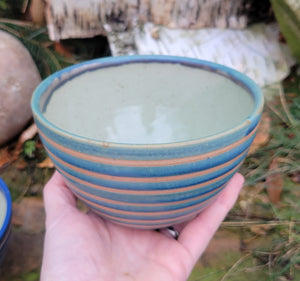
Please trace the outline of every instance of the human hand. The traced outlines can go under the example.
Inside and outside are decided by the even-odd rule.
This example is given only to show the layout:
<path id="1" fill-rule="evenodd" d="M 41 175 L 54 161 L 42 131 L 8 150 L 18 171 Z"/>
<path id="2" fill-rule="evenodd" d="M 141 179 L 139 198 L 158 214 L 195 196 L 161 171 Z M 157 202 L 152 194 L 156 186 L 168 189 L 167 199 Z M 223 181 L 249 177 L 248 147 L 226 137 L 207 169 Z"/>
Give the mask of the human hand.
<path id="1" fill-rule="evenodd" d="M 41 274 L 41 281 L 51 281 L 55 280 L 64 281 L 116 281 L 131 280 L 146 281 L 150 280 L 161 281 L 182 281 L 187 280 L 195 264 L 204 251 L 215 232 L 237 199 L 244 180 L 240 174 L 236 174 L 231 180 L 214 203 L 207 208 L 195 218 L 188 223 L 176 226 L 180 233 L 177 241 L 159 232 L 152 230 L 141 230 L 128 228 L 114 224 L 102 218 L 91 212 L 85 213 L 78 210 L 76 206 L 76 199 L 72 193 L 66 186 L 60 174 L 56 172 L 44 188 L 44 198 L 46 214 L 46 231 L 44 245 L 44 253 Z"/>

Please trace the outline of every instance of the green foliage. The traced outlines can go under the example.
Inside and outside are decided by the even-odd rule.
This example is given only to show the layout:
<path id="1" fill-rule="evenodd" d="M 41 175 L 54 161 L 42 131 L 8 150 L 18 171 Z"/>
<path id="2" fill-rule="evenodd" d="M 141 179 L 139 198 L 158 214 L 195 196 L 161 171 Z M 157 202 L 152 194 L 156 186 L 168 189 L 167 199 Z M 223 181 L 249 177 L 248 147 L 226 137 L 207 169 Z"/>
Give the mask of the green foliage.
<path id="1" fill-rule="evenodd" d="M 30 158 L 34 158 L 36 150 L 36 144 L 34 140 L 29 140 L 25 142 L 23 148 L 23 152 L 26 157 Z"/>
<path id="2" fill-rule="evenodd" d="M 10 3 L 9 5 L 8 1 L 4 0 L 0 0 L 0 16 L 4 16 L 8 14 L 9 14 L 10 9 L 11 11 Z"/>
<path id="3" fill-rule="evenodd" d="M 23 281 L 38 281 L 39 279 L 39 277 L 40 273 L 35 271 L 31 271 L 33 272 L 30 272 L 26 274 L 23 275 L 23 279 L 24 277 Z"/>
<path id="4" fill-rule="evenodd" d="M 8 9 L 8 5 L 7 5 L 6 1 L 2 1 L 4 0 L 0 1 L 0 11 L 4 11 L 3 12 L 7 10 Z"/>
<path id="5" fill-rule="evenodd" d="M 286 175 L 296 172 L 300 172 L 300 75 L 295 72 L 283 83 L 285 93 L 282 92 L 280 96 L 275 97 L 273 101 L 266 104 L 265 109 L 271 118 L 271 123 L 270 142 L 265 146 L 260 148 L 246 159 L 242 169 L 243 172 L 249 185 L 254 185 L 258 182 L 266 179 L 271 173 L 280 173 Z M 271 161 L 275 158 L 279 158 L 281 160 L 278 169 L 270 171 L 269 169 Z"/>
<path id="6" fill-rule="evenodd" d="M 0 17 L 11 18 L 15 18 L 19 17 L 24 6 L 24 4 L 28 3 L 28 1 L 24 0 L 0 0 Z"/>
<path id="7" fill-rule="evenodd" d="M 286 0 L 271 0 L 272 6 L 277 20 L 280 26 L 282 32 L 293 53 L 296 57 L 299 63 L 300 61 L 300 10 L 295 11 L 288 5 Z"/>
<path id="8" fill-rule="evenodd" d="M 267 220 L 272 220 L 276 226 L 269 227 L 264 235 L 266 239 L 265 243 L 260 247 L 256 247 L 252 250 L 250 250 L 251 258 L 256 265 L 257 270 L 252 279 L 248 273 L 243 275 L 248 277 L 248 280 L 267 280 L 271 281 L 284 280 L 300 280 L 300 203 L 299 199 L 300 193 L 300 185 L 299 181 L 300 171 L 300 73 L 294 70 L 291 75 L 283 83 L 284 93 L 283 91 L 271 101 L 266 102 L 265 110 L 271 118 L 271 129 L 269 142 L 247 158 L 243 166 L 242 171 L 246 178 L 247 184 L 249 187 L 242 200 L 246 201 L 250 199 L 246 196 L 254 196 L 251 204 L 247 208 L 246 214 L 237 206 L 233 211 L 232 218 L 237 217 L 242 218 L 245 216 L 249 219 L 261 219 L 262 224 L 267 225 Z M 269 202 L 266 191 L 266 185 L 263 183 L 270 175 L 280 173 L 284 181 L 283 190 L 280 201 L 275 205 Z M 278 167 L 270 169 L 270 164 L 275 158 L 278 163 Z M 266 272 L 266 278 L 258 278 L 260 272 Z M 247 269 L 247 265 L 240 265 L 245 274 Z M 263 211 L 262 206 L 268 208 L 269 212 Z M 231 276 L 228 280 L 235 280 Z"/>
<path id="9" fill-rule="evenodd" d="M 221 280 L 221 279 L 224 274 L 224 270 L 217 268 L 208 267 L 202 268 L 198 268 L 197 264 L 196 266 L 189 277 L 188 281 L 199 281 L 203 280 L 208 281 L 212 281 Z"/>

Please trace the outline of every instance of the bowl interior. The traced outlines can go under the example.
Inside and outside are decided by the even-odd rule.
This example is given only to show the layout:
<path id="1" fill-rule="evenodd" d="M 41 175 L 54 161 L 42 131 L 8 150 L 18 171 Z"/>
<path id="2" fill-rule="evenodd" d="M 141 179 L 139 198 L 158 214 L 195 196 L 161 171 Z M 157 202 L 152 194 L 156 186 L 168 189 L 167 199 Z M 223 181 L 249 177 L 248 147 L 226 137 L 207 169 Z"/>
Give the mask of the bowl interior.
<path id="1" fill-rule="evenodd" d="M 48 95 L 41 107 L 44 117 L 57 127 L 72 134 L 90 139 L 108 142 L 130 144 L 158 144 L 178 142 L 198 139 L 217 134 L 233 128 L 243 123 L 253 112 L 255 105 L 254 98 L 246 86 L 226 73 L 214 71 L 204 66 L 187 65 L 174 62 L 145 61 L 141 62 L 128 61 L 127 63 L 99 65 L 95 67 L 92 63 L 90 69 L 84 68 L 74 73 L 70 72 L 46 93 Z"/>

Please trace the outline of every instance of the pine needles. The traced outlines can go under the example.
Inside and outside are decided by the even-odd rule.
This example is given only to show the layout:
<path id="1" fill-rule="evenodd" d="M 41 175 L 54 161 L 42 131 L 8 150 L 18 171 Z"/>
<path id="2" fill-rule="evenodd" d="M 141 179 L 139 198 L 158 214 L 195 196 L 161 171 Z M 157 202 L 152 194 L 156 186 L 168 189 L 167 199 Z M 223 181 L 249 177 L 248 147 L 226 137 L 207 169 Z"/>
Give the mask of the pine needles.
<path id="1" fill-rule="evenodd" d="M 267 103 L 265 107 L 265 110 L 271 118 L 272 122 L 271 125 L 270 140 L 266 146 L 262 147 L 249 157 L 246 160 L 243 166 L 242 171 L 246 178 L 249 185 L 253 185 L 258 182 L 266 179 L 270 175 L 276 173 L 280 173 L 284 175 L 289 175 L 295 173 L 300 173 L 300 75 L 295 72 L 284 82 L 285 93 L 281 91 L 280 95 L 272 101 Z M 275 170 L 269 170 L 270 163 L 274 158 L 278 159 L 280 166 Z"/>

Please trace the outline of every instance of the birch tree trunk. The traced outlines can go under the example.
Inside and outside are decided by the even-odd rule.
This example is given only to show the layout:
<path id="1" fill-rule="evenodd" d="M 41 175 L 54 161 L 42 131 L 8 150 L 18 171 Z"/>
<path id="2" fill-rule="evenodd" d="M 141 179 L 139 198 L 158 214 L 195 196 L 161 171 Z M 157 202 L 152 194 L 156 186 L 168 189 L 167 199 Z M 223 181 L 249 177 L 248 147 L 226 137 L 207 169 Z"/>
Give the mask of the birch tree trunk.
<path id="1" fill-rule="evenodd" d="M 101 34 L 104 35 L 108 32 L 112 31 L 122 31 L 127 30 L 139 23 L 152 22 L 158 25 L 162 25 L 173 28 L 198 28 L 207 27 L 230 28 L 240 29 L 246 27 L 251 19 L 251 14 L 254 8 L 259 11 L 265 11 L 263 17 L 270 12 L 270 6 L 269 1 L 265 0 L 178 0 L 74 0 L 46 0 L 46 16 L 50 38 L 54 40 L 66 39 L 67 38 L 90 37 Z"/>

